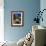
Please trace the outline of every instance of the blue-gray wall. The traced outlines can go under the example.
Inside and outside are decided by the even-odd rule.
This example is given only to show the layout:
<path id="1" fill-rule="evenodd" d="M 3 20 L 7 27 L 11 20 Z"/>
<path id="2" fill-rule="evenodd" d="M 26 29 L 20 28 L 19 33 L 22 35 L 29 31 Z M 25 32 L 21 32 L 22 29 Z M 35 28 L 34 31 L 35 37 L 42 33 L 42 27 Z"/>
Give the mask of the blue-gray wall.
<path id="1" fill-rule="evenodd" d="M 31 28 L 33 24 L 33 20 L 35 16 L 36 18 L 36 14 L 35 13 L 39 11 L 40 7 L 40 0 L 4 0 L 4 36 L 5 40 L 10 41 L 17 41 L 21 38 L 25 36 L 27 33 L 31 31 Z M 11 11 L 19 11 L 17 10 L 24 11 L 24 26 L 22 27 L 11 27 Z"/>
<path id="2" fill-rule="evenodd" d="M 46 27 L 46 10 L 43 12 L 42 18 L 43 16 L 43 23 L 41 20 L 40 25 L 41 25 Z M 46 0 L 41 0 L 40 3 L 40 10 L 43 11 L 41 10 L 46 9 L 46 4 Z"/>

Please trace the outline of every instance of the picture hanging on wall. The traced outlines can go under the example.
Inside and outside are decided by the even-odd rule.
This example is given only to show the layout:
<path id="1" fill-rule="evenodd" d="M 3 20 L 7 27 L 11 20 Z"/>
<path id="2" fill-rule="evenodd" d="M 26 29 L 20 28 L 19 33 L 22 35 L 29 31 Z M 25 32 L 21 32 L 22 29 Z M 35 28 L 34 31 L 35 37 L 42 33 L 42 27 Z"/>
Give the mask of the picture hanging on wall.
<path id="1" fill-rule="evenodd" d="M 11 25 L 16 27 L 20 27 L 24 25 L 24 11 L 11 11 Z"/>

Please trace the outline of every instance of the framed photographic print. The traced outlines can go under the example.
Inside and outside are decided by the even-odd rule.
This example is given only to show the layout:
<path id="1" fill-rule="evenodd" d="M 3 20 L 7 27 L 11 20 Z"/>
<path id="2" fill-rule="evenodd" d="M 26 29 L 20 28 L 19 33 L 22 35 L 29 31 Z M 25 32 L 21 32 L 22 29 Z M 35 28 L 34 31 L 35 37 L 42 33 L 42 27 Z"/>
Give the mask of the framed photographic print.
<path id="1" fill-rule="evenodd" d="M 24 11 L 11 11 L 11 25 L 16 27 L 17 26 L 23 26 L 24 24 Z"/>

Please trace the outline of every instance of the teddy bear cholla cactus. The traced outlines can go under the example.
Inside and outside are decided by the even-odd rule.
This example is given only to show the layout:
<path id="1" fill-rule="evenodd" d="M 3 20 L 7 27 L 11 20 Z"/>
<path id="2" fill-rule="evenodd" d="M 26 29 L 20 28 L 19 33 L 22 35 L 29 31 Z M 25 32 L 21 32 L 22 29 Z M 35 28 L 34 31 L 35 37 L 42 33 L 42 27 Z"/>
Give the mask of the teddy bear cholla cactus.
<path id="1" fill-rule="evenodd" d="M 26 38 L 25 38 L 23 46 L 31 46 L 31 45 L 33 41 L 33 37 L 31 33 L 29 32 L 26 36 Z"/>

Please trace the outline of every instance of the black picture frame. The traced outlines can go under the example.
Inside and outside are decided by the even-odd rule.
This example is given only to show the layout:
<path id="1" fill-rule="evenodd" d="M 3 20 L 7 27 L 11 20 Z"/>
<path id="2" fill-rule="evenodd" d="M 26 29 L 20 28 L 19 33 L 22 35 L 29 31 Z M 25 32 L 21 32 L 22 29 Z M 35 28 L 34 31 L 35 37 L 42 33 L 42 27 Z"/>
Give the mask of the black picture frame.
<path id="1" fill-rule="evenodd" d="M 19 27 L 24 26 L 24 11 L 11 11 L 11 26 L 15 27 Z"/>

